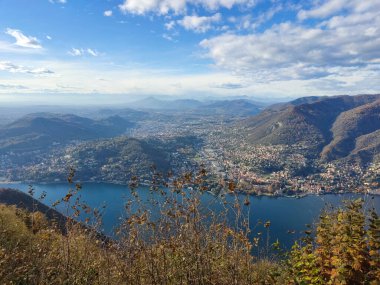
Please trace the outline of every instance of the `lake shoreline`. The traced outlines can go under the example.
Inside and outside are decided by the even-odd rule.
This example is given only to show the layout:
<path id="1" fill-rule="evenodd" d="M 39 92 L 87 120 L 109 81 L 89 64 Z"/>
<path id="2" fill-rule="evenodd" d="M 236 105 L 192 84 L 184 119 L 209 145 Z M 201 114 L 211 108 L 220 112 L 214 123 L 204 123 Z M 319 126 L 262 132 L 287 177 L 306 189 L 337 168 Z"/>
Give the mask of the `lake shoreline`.
<path id="1" fill-rule="evenodd" d="M 286 248 L 290 248 L 293 244 L 295 239 L 301 237 L 306 224 L 313 224 L 318 218 L 322 209 L 329 205 L 336 207 L 342 205 L 345 200 L 362 198 L 367 201 L 369 208 L 375 207 L 380 214 L 380 196 L 356 194 L 308 195 L 300 199 L 284 197 L 241 195 L 236 190 L 236 196 L 242 204 L 249 198 L 249 207 L 243 207 L 249 217 L 251 230 L 262 231 L 265 229 L 258 229 L 258 221 L 271 221 L 271 231 L 274 238 L 282 240 Z M 104 212 L 101 230 L 107 236 L 113 236 L 115 229 L 120 223 L 120 218 L 125 216 L 125 204 L 130 200 L 135 199 L 131 191 L 125 186 L 107 183 L 87 183 L 83 182 L 83 187 L 80 192 L 81 201 L 93 209 L 102 209 Z M 34 197 L 46 196 L 43 201 L 44 204 L 50 206 L 57 201 L 62 199 L 66 195 L 69 188 L 75 187 L 66 183 L 55 183 L 49 184 L 33 184 L 34 193 Z M 229 203 L 234 203 L 235 199 L 234 195 L 226 194 L 223 199 L 216 197 L 211 193 L 205 192 L 200 198 L 201 206 L 216 213 L 223 212 L 225 208 L 224 200 Z M 154 215 L 158 214 L 158 209 L 149 202 L 152 198 L 157 199 L 162 202 L 165 198 L 158 194 L 155 197 L 155 192 L 149 191 L 149 187 L 140 186 L 137 190 L 140 198 Z M 29 184 L 16 183 L 5 185 L 0 183 L 0 188 L 15 188 L 27 194 L 29 190 Z M 62 213 L 66 213 L 66 209 L 64 203 L 57 205 L 56 209 Z M 82 213 L 78 220 L 83 222 L 88 217 L 86 213 Z M 295 234 L 289 235 L 288 230 L 295 231 Z"/>
<path id="2" fill-rule="evenodd" d="M 305 193 L 293 195 L 284 195 L 263 193 L 259 194 L 252 193 L 241 191 L 237 191 L 233 193 L 225 191 L 214 196 L 219 196 L 220 194 L 224 194 L 233 195 L 234 193 L 244 196 L 242 195 L 253 197 L 261 197 L 278 198 L 301 199 L 310 196 L 338 195 L 347 194 L 369 195 L 376 196 L 380 196 L 380 191 L 376 193 L 370 192 L 365 193 L 361 192 L 349 191 L 337 193 L 332 192 L 318 193 Z M 0 181 L 0 188 L 2 184 L 16 185 L 19 184 L 27 184 L 32 186 L 35 185 L 60 185 L 65 183 L 65 181 L 42 182 L 20 181 Z M 129 185 L 124 183 L 118 182 L 112 181 L 114 182 L 100 181 L 80 181 L 76 182 L 82 185 L 86 184 L 99 184 L 97 185 L 106 184 L 118 186 L 124 186 L 129 187 Z M 147 183 L 139 183 L 139 187 L 148 187 L 151 185 Z M 66 181 L 68 188 L 71 186 Z M 212 191 L 208 191 L 213 195 Z"/>

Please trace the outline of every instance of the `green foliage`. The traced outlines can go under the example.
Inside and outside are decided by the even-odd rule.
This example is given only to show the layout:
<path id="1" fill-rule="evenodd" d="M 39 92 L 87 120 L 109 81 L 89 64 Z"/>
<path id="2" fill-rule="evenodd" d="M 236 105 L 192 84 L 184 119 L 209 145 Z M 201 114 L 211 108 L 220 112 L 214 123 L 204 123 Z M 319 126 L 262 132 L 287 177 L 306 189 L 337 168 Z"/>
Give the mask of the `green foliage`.
<path id="1" fill-rule="evenodd" d="M 368 233 L 369 256 L 370 256 L 369 265 L 370 265 L 369 280 L 380 280 L 380 219 L 376 212 L 372 210 L 370 215 Z M 379 284 L 374 281 L 373 284 Z"/>
<path id="2" fill-rule="evenodd" d="M 169 191 L 164 191 L 161 186 L 163 181 L 160 174 L 155 173 L 151 184 L 152 197 L 161 197 L 151 201 L 160 211 L 160 218 L 152 218 L 149 209 L 140 198 L 135 179 L 129 184 L 134 198 L 126 202 L 126 212 L 121 224 L 117 231 L 118 239 L 112 241 L 101 237 L 96 231 L 101 221 L 101 211 L 91 208 L 92 214 L 85 227 L 72 221 L 81 211 L 88 208 L 77 199 L 82 187 L 73 181 L 75 171 L 71 170 L 68 180 L 70 186 L 67 195 L 55 203 L 64 205 L 72 215 L 67 221 L 63 232 L 56 228 L 38 212 L 21 212 L 15 208 L 1 206 L 0 211 L 0 284 L 229 284 L 283 284 L 285 273 L 277 263 L 268 259 L 257 260 L 251 255 L 252 245 L 248 237 L 249 230 L 242 214 L 242 207 L 247 207 L 236 198 L 235 203 L 225 207 L 232 207 L 236 215 L 236 223 L 233 227 L 227 223 L 227 213 L 216 216 L 202 208 L 200 204 L 200 195 L 209 189 L 204 184 L 207 175 L 204 169 L 196 174 L 189 173 L 174 180 Z M 193 190 L 187 189 L 185 185 L 194 185 Z"/>
<path id="3" fill-rule="evenodd" d="M 300 284 L 324 284 L 320 269 L 317 265 L 317 258 L 312 249 L 311 243 L 304 246 L 302 246 L 296 242 L 292 249 L 290 259 L 289 261 L 290 273 L 289 283 Z"/>
<path id="4" fill-rule="evenodd" d="M 91 209 L 79 200 L 81 185 L 74 183 L 75 170 L 71 169 L 68 179 L 69 187 L 68 194 L 54 204 L 66 205 L 68 217 L 64 229 L 57 227 L 40 212 L 32 211 L 28 212 L 13 207 L 0 205 L 0 284 L 197 284 L 298 284 L 302 285 L 347 284 L 379 284 L 380 276 L 380 219 L 374 210 L 365 212 L 362 200 L 348 201 L 343 208 L 326 210 L 321 215 L 314 232 L 311 226 L 305 231 L 306 237 L 295 243 L 290 252 L 280 259 L 268 254 L 258 257 L 252 256 L 253 248 L 258 246 L 260 235 L 250 240 L 250 230 L 242 209 L 250 205 L 236 198 L 232 204 L 224 204 L 235 213 L 235 223 L 232 227 L 227 218 L 227 212 L 215 214 L 201 207 L 200 197 L 208 188 L 204 185 L 208 175 L 204 169 L 196 173 L 188 173 L 179 178 L 173 178 L 169 188 L 161 174 L 154 172 L 151 184 L 152 203 L 160 212 L 159 217 L 152 217 L 149 206 L 139 197 L 137 176 L 131 179 L 130 188 L 133 198 L 125 202 L 125 214 L 117 231 L 117 240 L 110 240 L 97 233 L 101 222 L 101 210 Z M 73 221 L 82 212 L 90 215 L 83 226 Z M 230 195 L 236 195 L 234 183 L 229 184 Z M 270 220 L 264 223 L 269 235 Z M 272 248 L 279 248 L 279 241 Z"/>
<path id="5" fill-rule="evenodd" d="M 378 284 L 379 277 L 380 235 L 380 221 L 377 215 L 374 211 L 371 212 L 368 223 L 366 221 L 367 214 L 363 208 L 364 201 L 360 199 L 353 201 L 349 201 L 345 203 L 345 207 L 341 209 L 326 211 L 321 215 L 317 228 L 316 237 L 308 237 L 308 242 L 302 246 L 297 243 L 292 248 L 289 261 L 290 279 L 294 284 Z"/>

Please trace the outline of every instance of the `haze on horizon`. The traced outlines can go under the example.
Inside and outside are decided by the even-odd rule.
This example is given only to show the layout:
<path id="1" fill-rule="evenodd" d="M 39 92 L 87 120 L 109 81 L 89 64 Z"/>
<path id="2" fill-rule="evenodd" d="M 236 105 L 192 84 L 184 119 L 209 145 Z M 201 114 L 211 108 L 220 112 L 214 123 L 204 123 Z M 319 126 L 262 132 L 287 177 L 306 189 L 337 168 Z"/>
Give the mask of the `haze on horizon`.
<path id="1" fill-rule="evenodd" d="M 263 99 L 281 99 L 315 95 L 361 94 L 380 93 L 380 0 L 363 1 L 357 0 L 326 0 L 322 1 L 278 0 L 265 1 L 261 0 L 105 0 L 87 1 L 61 0 L 2 0 L 0 4 L 0 103 L 68 104 L 83 103 L 117 104 L 148 96 L 171 96 L 175 98 L 192 98 L 246 96 Z"/>

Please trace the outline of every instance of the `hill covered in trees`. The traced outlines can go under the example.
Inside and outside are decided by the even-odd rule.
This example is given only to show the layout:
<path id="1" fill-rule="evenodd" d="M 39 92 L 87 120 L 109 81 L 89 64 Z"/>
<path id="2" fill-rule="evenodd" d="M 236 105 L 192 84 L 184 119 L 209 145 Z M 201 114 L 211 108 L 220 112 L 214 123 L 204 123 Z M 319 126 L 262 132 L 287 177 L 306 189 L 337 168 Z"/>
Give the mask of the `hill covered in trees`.
<path id="1" fill-rule="evenodd" d="M 302 144 L 308 149 L 308 155 L 316 158 L 320 157 L 324 160 L 333 160 L 347 157 L 353 154 L 360 153 L 363 145 L 363 141 L 367 141 L 366 148 L 376 149 L 380 146 L 377 143 L 377 132 L 380 128 L 380 95 L 359 95 L 357 96 L 315 97 L 297 99 L 289 103 L 273 106 L 268 108 L 258 115 L 247 120 L 242 124 L 242 128 L 247 134 L 248 139 L 252 144 L 275 145 L 283 144 L 290 145 Z"/>
<path id="2" fill-rule="evenodd" d="M 152 170 L 152 166 L 156 166 L 159 171 L 165 172 L 169 170 L 169 153 L 163 149 L 158 148 L 156 143 L 121 136 L 116 138 L 89 141 L 70 146 L 57 150 L 50 155 L 44 157 L 41 162 L 31 162 L 13 170 L 12 175 L 15 180 L 21 179 L 25 181 L 43 181 L 47 182 L 58 181 L 64 181 L 66 176 L 68 166 L 73 167 L 77 170 L 77 176 L 82 181 L 103 181 L 119 183 L 126 183 L 132 175 L 136 175 L 143 179 L 149 176 Z"/>

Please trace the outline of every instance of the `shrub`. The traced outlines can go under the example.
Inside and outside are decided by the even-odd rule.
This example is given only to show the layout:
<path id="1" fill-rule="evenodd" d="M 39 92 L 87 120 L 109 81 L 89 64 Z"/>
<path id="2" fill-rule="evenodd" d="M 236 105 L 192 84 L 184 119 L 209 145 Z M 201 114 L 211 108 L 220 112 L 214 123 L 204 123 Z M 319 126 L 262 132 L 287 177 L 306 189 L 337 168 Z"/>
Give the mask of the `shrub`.
<path id="1" fill-rule="evenodd" d="M 361 199 L 353 201 L 347 201 L 342 208 L 323 212 L 317 225 L 315 237 L 314 238 L 308 230 L 308 237 L 304 239 L 302 245 L 296 243 L 291 250 L 289 262 L 288 261 L 290 276 L 288 282 L 294 284 L 379 284 L 380 276 L 379 274 L 380 268 L 379 258 L 380 254 L 380 222 L 379 218 L 373 209 L 367 213 L 363 206 L 365 202 Z"/>

